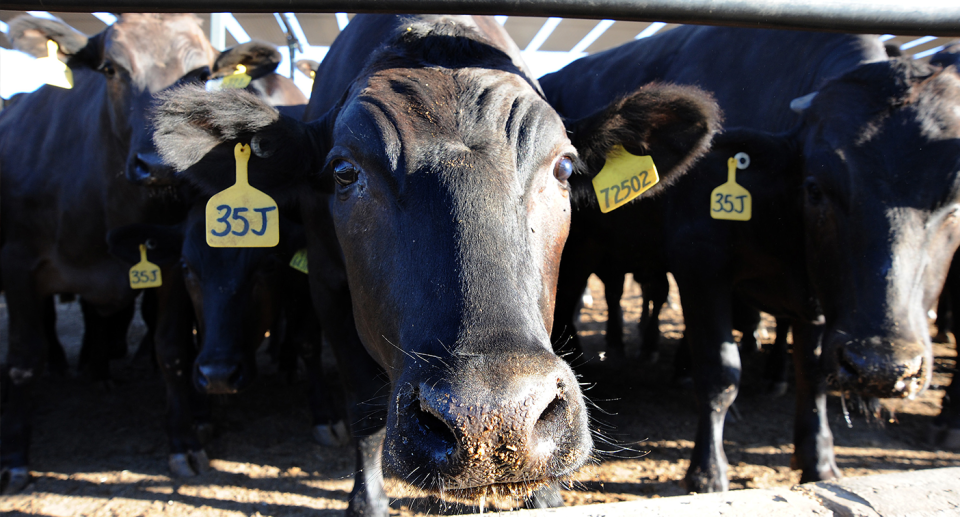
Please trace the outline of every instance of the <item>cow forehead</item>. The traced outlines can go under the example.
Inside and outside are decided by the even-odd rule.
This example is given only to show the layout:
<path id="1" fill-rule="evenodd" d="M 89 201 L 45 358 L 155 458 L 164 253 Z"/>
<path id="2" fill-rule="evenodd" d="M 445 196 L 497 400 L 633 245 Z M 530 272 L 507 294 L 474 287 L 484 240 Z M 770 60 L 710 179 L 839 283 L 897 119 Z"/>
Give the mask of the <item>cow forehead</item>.
<path id="1" fill-rule="evenodd" d="M 486 175 L 484 169 L 496 168 L 498 175 L 541 165 L 538 161 L 562 148 L 573 151 L 559 116 L 522 76 L 507 71 L 478 68 L 447 69 L 443 68 L 382 70 L 372 75 L 339 120 L 337 134 L 366 147 L 362 152 L 378 152 L 402 182 L 404 176 L 466 168 L 474 170 L 476 175 Z M 370 134 L 363 134 L 359 140 L 353 124 L 366 126 L 377 134 L 376 149 L 370 149 Z"/>
<path id="2" fill-rule="evenodd" d="M 134 13 L 124 15 L 111 27 L 105 49 L 105 57 L 128 70 L 137 88 L 155 93 L 171 85 L 188 72 L 212 64 L 216 53 L 202 29 L 202 21 L 194 14 L 166 14 Z"/>
<path id="3" fill-rule="evenodd" d="M 815 100 L 806 119 L 805 153 L 808 160 L 808 172 L 837 186 L 848 195 L 871 192 L 870 196 L 883 204 L 898 204 L 930 209 L 945 203 L 956 203 L 958 194 L 956 183 L 960 172 L 960 79 L 952 68 L 916 78 L 898 81 L 899 73 L 886 78 L 895 88 L 873 77 L 874 81 L 859 81 L 849 85 L 840 84 L 824 90 Z"/>

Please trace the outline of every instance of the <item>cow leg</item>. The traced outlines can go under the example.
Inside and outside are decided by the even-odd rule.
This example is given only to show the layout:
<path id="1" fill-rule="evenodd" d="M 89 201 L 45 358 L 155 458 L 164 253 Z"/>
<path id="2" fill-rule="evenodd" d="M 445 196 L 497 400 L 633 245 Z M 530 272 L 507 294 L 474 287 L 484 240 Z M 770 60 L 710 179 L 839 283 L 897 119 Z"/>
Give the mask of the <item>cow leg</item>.
<path id="1" fill-rule="evenodd" d="M 960 383 L 956 380 L 960 369 L 955 369 L 950 385 L 946 387 L 942 405 L 941 413 L 934 419 L 932 437 L 933 445 L 938 448 L 949 450 L 960 450 Z"/>
<path id="2" fill-rule="evenodd" d="M 315 297 L 317 314 L 321 321 L 322 327 L 334 351 L 345 396 L 346 416 L 355 445 L 357 465 L 354 486 L 351 492 L 347 512 L 347 516 L 378 516 L 387 517 L 389 510 L 388 500 L 384 489 L 381 462 L 385 420 L 386 399 L 390 391 L 386 375 L 366 351 L 357 334 L 349 294 L 344 286 L 332 296 L 324 289 L 327 300 L 319 300 Z"/>
<path id="3" fill-rule="evenodd" d="M 555 482 L 535 491 L 531 497 L 526 501 L 524 507 L 530 509 L 538 509 L 563 507 L 565 503 L 562 496 L 560 487 Z"/>
<path id="4" fill-rule="evenodd" d="M 723 427 L 727 411 L 737 396 L 741 371 L 739 352 L 731 332 L 731 293 L 724 289 L 709 289 L 706 283 L 701 283 L 693 289 L 684 289 L 684 283 L 681 276 L 676 276 L 681 289 L 681 297 L 686 325 L 686 335 L 692 351 L 694 384 L 699 416 L 694 448 L 685 480 L 687 489 L 699 493 L 724 491 L 728 490 L 727 469 L 728 464 L 723 448 Z"/>
<path id="5" fill-rule="evenodd" d="M 820 355 L 820 343 L 823 331 L 822 324 L 805 322 L 799 319 L 792 322 L 794 342 L 794 363 L 797 389 L 794 433 L 795 451 L 791 461 L 791 468 L 802 470 L 801 483 L 838 478 L 840 473 L 834 458 L 832 434 L 829 427 L 826 408 L 826 381 L 822 369 Z"/>
<path id="6" fill-rule="evenodd" d="M 659 343 L 660 339 L 659 318 L 663 306 L 666 302 L 669 295 L 669 282 L 665 273 L 652 280 L 642 284 L 642 292 L 644 305 L 641 315 L 641 319 L 639 328 L 641 336 L 641 358 L 650 363 L 656 363 L 659 359 Z M 648 312 L 647 305 L 651 306 Z"/>
<path id="7" fill-rule="evenodd" d="M 327 384 L 323 369 L 321 328 L 316 315 L 312 313 L 312 305 L 305 302 L 287 313 L 287 331 L 295 334 L 287 338 L 295 343 L 294 347 L 289 344 L 283 346 L 294 349 L 304 361 L 308 378 L 308 393 L 311 412 L 314 440 L 321 445 L 333 447 L 347 445 L 351 439 L 342 419 L 338 418 Z M 295 354 L 292 360 L 298 359 Z"/>
<path id="8" fill-rule="evenodd" d="M 584 354 L 579 340 L 574 322 L 578 315 L 578 309 L 592 269 L 592 264 L 586 262 L 586 258 L 574 256 L 567 258 L 573 251 L 567 252 L 572 247 L 568 245 L 564 250 L 564 256 L 561 260 L 560 272 L 558 278 L 556 300 L 551 338 L 554 348 L 558 355 L 565 357 L 569 361 L 580 357 Z"/>
<path id="9" fill-rule="evenodd" d="M 157 325 L 157 315 L 158 307 L 157 294 L 155 289 L 146 289 L 142 296 L 140 309 L 141 315 L 146 327 L 146 332 L 140 342 L 134 356 L 134 361 L 139 363 L 143 361 L 148 360 L 155 368 L 158 366 L 156 362 L 156 352 L 154 338 Z"/>
<path id="10" fill-rule="evenodd" d="M 105 316 L 92 304 L 81 297 L 80 302 L 84 320 L 84 333 L 79 362 L 80 368 L 85 371 L 96 381 L 106 381 L 110 379 L 110 373 L 109 368 L 110 360 L 124 357 L 126 353 L 126 335 L 135 310 L 135 304 L 131 303 L 117 312 Z"/>
<path id="11" fill-rule="evenodd" d="M 196 422 L 206 423 L 209 419 L 209 410 L 205 397 L 194 388 L 192 378 L 193 367 L 197 353 L 193 340 L 193 308 L 178 267 L 166 267 L 162 272 L 164 283 L 157 291 L 157 326 L 154 337 L 158 363 L 167 388 L 167 428 L 170 447 L 169 467 L 173 476 L 190 477 L 201 473 L 208 469 L 209 463 L 196 426 Z"/>
<path id="12" fill-rule="evenodd" d="M 608 316 L 606 324 L 606 341 L 607 351 L 612 360 L 621 360 L 624 356 L 623 327 L 623 314 L 620 302 L 623 294 L 624 275 L 619 272 L 603 273 L 601 280 L 604 284 L 605 299 L 608 307 Z"/>
<path id="13" fill-rule="evenodd" d="M 760 312 L 735 298 L 732 308 L 733 328 L 741 333 L 740 346 L 744 353 L 749 354 L 760 350 L 759 331 L 759 327 L 761 323 L 761 316 Z"/>
<path id="14" fill-rule="evenodd" d="M 69 370 L 69 366 L 63 346 L 58 337 L 56 327 L 56 310 L 54 296 L 49 296 L 44 299 L 44 331 L 47 337 L 48 355 L 48 366 L 51 372 L 59 376 L 65 376 Z"/>
<path id="15" fill-rule="evenodd" d="M 15 256 L 9 249 L 4 249 L 2 254 L 3 270 L 2 283 L 6 293 L 8 316 L 8 349 L 7 362 L 0 375 L 2 394 L 0 421 L 0 493 L 14 493 L 23 489 L 29 481 L 28 463 L 33 403 L 33 385 L 41 374 L 46 362 L 46 353 L 49 347 L 45 325 L 45 314 L 48 309 L 47 299 L 36 292 L 33 276 L 28 268 L 20 266 L 32 264 L 32 257 Z"/>
<path id="16" fill-rule="evenodd" d="M 769 394 L 775 397 L 780 397 L 784 395 L 788 388 L 788 371 L 790 362 L 789 347 L 787 340 L 787 335 L 790 328 L 788 319 L 782 318 L 777 318 L 776 325 L 776 336 L 774 344 L 770 354 L 767 359 L 765 366 L 764 375 L 769 385 Z"/>

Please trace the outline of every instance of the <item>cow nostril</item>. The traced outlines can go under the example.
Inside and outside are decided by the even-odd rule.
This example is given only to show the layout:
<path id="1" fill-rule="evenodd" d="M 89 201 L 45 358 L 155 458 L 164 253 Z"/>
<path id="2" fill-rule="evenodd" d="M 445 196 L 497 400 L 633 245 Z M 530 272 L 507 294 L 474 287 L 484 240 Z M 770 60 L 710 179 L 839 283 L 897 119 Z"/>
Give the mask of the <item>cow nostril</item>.
<path id="1" fill-rule="evenodd" d="M 554 423 L 561 419 L 567 407 L 567 401 L 562 396 L 562 394 L 558 394 L 544 410 L 540 415 L 537 421 L 537 426 L 544 424 Z"/>
<path id="2" fill-rule="evenodd" d="M 455 453 L 457 441 L 455 436 L 447 424 L 439 417 L 424 409 L 424 404 L 421 400 L 420 396 L 415 395 L 408 408 L 408 413 L 416 423 L 423 436 L 435 446 L 431 448 L 438 454 L 438 460 L 451 457 Z M 402 439 L 406 443 L 407 437 Z"/>

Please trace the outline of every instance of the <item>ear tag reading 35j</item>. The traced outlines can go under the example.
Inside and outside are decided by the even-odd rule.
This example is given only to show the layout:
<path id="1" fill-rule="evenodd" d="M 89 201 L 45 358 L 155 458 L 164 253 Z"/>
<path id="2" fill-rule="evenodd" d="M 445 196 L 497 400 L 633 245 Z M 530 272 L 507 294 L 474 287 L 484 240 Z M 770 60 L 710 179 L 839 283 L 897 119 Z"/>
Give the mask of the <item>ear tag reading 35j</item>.
<path id="1" fill-rule="evenodd" d="M 132 289 L 142 289 L 160 287 L 162 284 L 162 280 L 160 268 L 147 260 L 147 252 L 145 244 L 140 244 L 139 248 L 141 260 L 129 270 L 129 276 L 130 285 Z"/>
<path id="2" fill-rule="evenodd" d="M 289 264 L 292 268 L 305 274 L 309 274 L 308 268 L 307 255 L 307 250 L 308 249 L 304 248 L 297 251 L 292 258 Z"/>
<path id="3" fill-rule="evenodd" d="M 710 209 L 711 218 L 741 221 L 750 221 L 752 213 L 752 197 L 750 192 L 736 182 L 736 169 L 746 169 L 750 163 L 750 158 L 746 153 L 740 152 L 728 160 L 728 181 L 714 189 L 711 194 Z"/>
<path id="4" fill-rule="evenodd" d="M 72 89 L 74 83 L 71 69 L 64 63 L 58 59 L 58 54 L 59 46 L 54 40 L 48 40 L 47 43 L 48 56 L 37 59 L 35 63 L 36 69 L 39 76 L 46 84 L 66 89 Z"/>
<path id="5" fill-rule="evenodd" d="M 252 79 L 250 75 L 246 74 L 246 67 L 243 65 L 237 65 L 235 72 L 231 75 L 223 78 L 223 81 L 221 87 L 225 89 L 242 89 L 248 86 Z"/>
<path id="6" fill-rule="evenodd" d="M 602 212 L 607 213 L 627 203 L 658 183 L 659 178 L 655 164 L 650 156 L 638 156 L 630 154 L 621 145 L 617 145 L 609 152 L 604 166 L 592 181 L 597 198 Z"/>
<path id="7" fill-rule="evenodd" d="M 210 198 L 206 206 L 206 242 L 211 247 L 275 247 L 279 242 L 279 215 L 277 205 L 270 196 L 248 184 L 248 162 L 252 151 L 249 145 L 237 144 L 235 148 L 236 170 L 236 184 Z"/>

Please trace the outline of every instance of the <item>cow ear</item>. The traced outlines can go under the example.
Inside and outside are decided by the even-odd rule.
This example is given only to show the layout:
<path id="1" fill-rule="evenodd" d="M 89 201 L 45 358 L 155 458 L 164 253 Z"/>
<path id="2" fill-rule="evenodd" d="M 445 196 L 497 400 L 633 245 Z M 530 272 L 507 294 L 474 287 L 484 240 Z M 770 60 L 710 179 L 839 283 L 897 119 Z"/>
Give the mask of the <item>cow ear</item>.
<path id="1" fill-rule="evenodd" d="M 66 56 L 71 56 L 77 53 L 87 45 L 87 37 L 58 18 L 40 18 L 28 15 L 22 15 L 13 19 L 9 24 L 8 34 L 12 44 L 17 50 L 39 58 L 48 56 L 47 41 L 52 40 L 56 42 L 59 48 L 59 52 Z"/>
<path id="2" fill-rule="evenodd" d="M 215 61 L 212 77 L 217 78 L 232 74 L 237 69 L 237 65 L 245 65 L 247 74 L 254 80 L 275 71 L 283 58 L 273 45 L 265 42 L 254 40 L 225 50 Z"/>
<path id="3" fill-rule="evenodd" d="M 153 116 L 155 130 L 154 140 L 161 157 L 210 196 L 234 184 L 236 177 L 234 148 L 237 143 L 251 144 L 252 152 L 248 165 L 249 184 L 277 198 L 295 195 L 298 187 L 318 171 L 326 154 L 325 140 L 321 135 L 327 128 L 322 122 L 307 124 L 283 115 L 258 97 L 244 90 L 228 89 L 209 92 L 198 86 L 186 86 L 158 93 L 158 104 Z"/>
<path id="4" fill-rule="evenodd" d="M 183 230 L 178 226 L 173 226 L 142 224 L 134 224 L 113 229 L 107 234 L 108 250 L 110 254 L 131 265 L 140 262 L 139 246 L 144 243 L 147 248 L 147 259 L 161 267 L 178 261 L 181 257 L 183 242 Z"/>
<path id="5" fill-rule="evenodd" d="M 661 185 L 667 185 L 680 176 L 708 149 L 713 135 L 719 130 L 721 119 L 720 110 L 710 94 L 695 87 L 666 84 L 650 84 L 614 102 L 597 112 L 582 119 L 566 123 L 573 143 L 585 164 L 589 175 L 596 175 L 602 169 L 608 153 L 618 145 L 622 145 L 630 154 L 651 156 L 659 172 Z"/>

